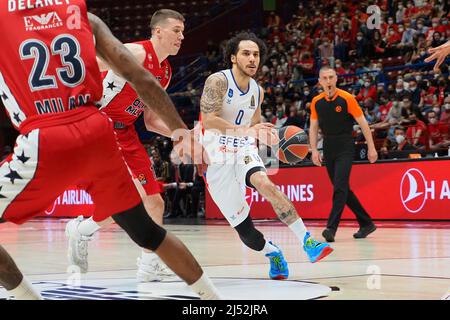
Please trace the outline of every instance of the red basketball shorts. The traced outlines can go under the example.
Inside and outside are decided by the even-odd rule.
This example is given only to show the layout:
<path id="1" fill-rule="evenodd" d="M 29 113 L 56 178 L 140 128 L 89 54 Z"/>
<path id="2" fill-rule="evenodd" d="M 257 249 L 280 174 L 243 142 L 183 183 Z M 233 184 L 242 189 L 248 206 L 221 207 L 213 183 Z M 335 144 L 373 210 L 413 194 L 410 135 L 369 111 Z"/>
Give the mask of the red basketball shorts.
<path id="1" fill-rule="evenodd" d="M 136 206 L 141 200 L 138 192 L 131 178 L 118 146 L 113 129 L 113 123 L 108 117 L 95 109 L 86 107 L 70 111 L 76 121 L 66 121 L 65 125 L 60 123 L 49 126 L 35 125 L 32 130 L 18 136 L 13 154 L 0 164 L 0 218 L 19 224 L 44 211 L 65 191 L 68 186 L 75 185 L 80 181 L 90 181 L 87 189 L 96 205 L 94 216 L 94 221 L 100 221 L 114 214 L 122 212 Z"/>
<path id="2" fill-rule="evenodd" d="M 138 179 L 138 180 L 144 189 L 147 195 L 152 195 L 161 193 L 162 191 L 160 184 L 156 181 L 156 177 L 153 171 L 150 158 L 146 150 L 140 141 L 134 126 L 128 126 L 122 129 L 116 129 L 117 139 L 125 161 L 132 173 L 134 178 Z"/>

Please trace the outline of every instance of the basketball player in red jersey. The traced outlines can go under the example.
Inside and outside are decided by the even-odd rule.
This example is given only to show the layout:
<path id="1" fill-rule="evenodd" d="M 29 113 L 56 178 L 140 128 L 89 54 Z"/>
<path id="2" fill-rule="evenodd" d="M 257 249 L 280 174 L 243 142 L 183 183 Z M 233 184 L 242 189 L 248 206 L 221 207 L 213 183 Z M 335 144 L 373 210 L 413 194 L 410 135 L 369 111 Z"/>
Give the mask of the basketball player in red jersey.
<path id="1" fill-rule="evenodd" d="M 139 116 L 143 113 L 147 129 L 169 137 L 171 132 L 160 118 L 143 103 L 134 89 L 121 77 L 111 70 L 107 64 L 99 60 L 100 71 L 108 71 L 103 80 L 103 97 L 100 109 L 108 115 L 114 122 L 114 127 L 125 161 L 132 172 L 135 183 L 139 190 L 146 210 L 157 224 L 163 225 L 164 201 L 160 194 L 161 190 L 153 172 L 149 155 L 140 141 L 134 125 Z M 160 9 L 153 14 L 150 24 L 152 35 L 150 40 L 125 44 L 141 64 L 154 75 L 164 89 L 168 87 L 172 74 L 171 67 L 167 59 L 168 56 L 177 54 L 184 38 L 184 17 L 176 11 L 167 9 Z M 78 266 L 81 272 L 85 273 L 88 269 L 87 250 L 87 241 L 91 240 L 93 235 L 101 226 L 111 224 L 112 218 L 96 223 L 92 218 L 83 220 L 83 215 L 68 222 L 66 232 L 69 238 L 69 246 L 68 255 L 70 264 Z M 161 277 L 174 275 L 161 261 L 157 255 L 143 248 L 142 254 L 138 261 L 137 279 L 143 282 L 161 280 Z"/>
<path id="2" fill-rule="evenodd" d="M 97 205 L 94 220 L 101 221 L 114 214 L 114 219 L 138 245 L 156 252 L 167 265 L 203 298 L 219 298 L 217 291 L 189 251 L 179 240 L 157 224 L 147 215 L 141 199 L 130 177 L 117 144 L 112 121 L 95 107 L 95 102 L 100 100 L 102 91 L 96 53 L 135 88 L 142 100 L 158 114 L 172 132 L 177 129 L 186 129 L 170 99 L 152 75 L 139 65 L 133 56 L 111 33 L 105 24 L 98 18 L 87 13 L 85 0 L 62 0 L 53 4 L 37 0 L 9 0 L 0 2 L 0 28 L 7 31 L 0 36 L 2 47 L 0 51 L 0 96 L 13 125 L 20 133 L 13 152 L 0 166 L 0 219 L 18 224 L 23 223 L 46 208 L 69 186 L 81 181 L 93 181 L 88 190 Z M 17 299 L 41 299 L 40 295 L 24 277 L 8 253 L 0 245 L 0 283 Z"/>

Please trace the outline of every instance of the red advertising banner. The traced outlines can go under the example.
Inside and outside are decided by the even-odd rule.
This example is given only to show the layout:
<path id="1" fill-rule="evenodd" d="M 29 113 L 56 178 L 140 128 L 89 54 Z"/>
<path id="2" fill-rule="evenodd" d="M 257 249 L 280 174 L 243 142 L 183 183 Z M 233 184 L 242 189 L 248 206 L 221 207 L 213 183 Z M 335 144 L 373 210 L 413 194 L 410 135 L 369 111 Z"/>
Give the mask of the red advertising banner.
<path id="1" fill-rule="evenodd" d="M 65 191 L 62 195 L 58 197 L 52 205 L 43 213 L 39 216 L 56 217 L 76 217 L 80 215 L 87 217 L 92 216 L 95 209 L 95 206 L 90 195 L 83 189 L 75 187 L 71 187 Z"/>
<path id="2" fill-rule="evenodd" d="M 422 161 L 415 161 L 367 164 L 357 164 L 353 166 L 351 175 L 350 186 L 370 215 L 375 219 L 416 220 L 450 220 L 450 160 L 438 160 Z M 318 167 L 280 168 L 276 174 L 270 176 L 271 180 L 289 197 L 303 219 L 327 219 L 332 205 L 332 186 L 324 166 Z M 250 215 L 255 219 L 276 219 L 277 217 L 270 204 L 254 190 L 247 188 L 247 200 L 251 205 Z M 222 215 L 207 191 L 206 200 L 206 219 L 223 219 Z M 351 211 L 346 207 L 343 214 L 342 219 L 356 219 Z"/>

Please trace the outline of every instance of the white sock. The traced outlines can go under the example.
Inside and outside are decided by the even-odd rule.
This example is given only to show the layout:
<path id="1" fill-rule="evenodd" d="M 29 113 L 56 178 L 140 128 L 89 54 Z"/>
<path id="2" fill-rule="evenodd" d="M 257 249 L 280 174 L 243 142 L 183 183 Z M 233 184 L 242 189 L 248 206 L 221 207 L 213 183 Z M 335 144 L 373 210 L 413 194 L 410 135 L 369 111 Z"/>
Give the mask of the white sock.
<path id="1" fill-rule="evenodd" d="M 16 300 L 43 300 L 42 296 L 40 294 L 31 284 L 28 280 L 24 277 L 20 284 L 14 289 L 8 291 L 11 297 L 13 295 Z"/>
<path id="2" fill-rule="evenodd" d="M 196 282 L 191 285 L 190 286 L 194 292 L 195 292 L 199 295 L 202 300 L 222 300 L 222 298 L 220 294 L 217 289 L 206 274 L 204 272 L 203 274 Z"/>
<path id="3" fill-rule="evenodd" d="M 279 250 L 279 249 L 273 245 L 268 241 L 266 239 L 266 242 L 264 248 L 263 247 L 262 251 L 264 254 L 268 254 L 276 251 L 277 253 Z"/>
<path id="4" fill-rule="evenodd" d="M 290 225 L 289 226 L 289 227 L 299 239 L 302 246 L 304 245 L 304 238 L 306 234 L 307 230 L 301 218 L 299 217 L 295 222 Z"/>
<path id="5" fill-rule="evenodd" d="M 157 254 L 153 252 L 147 252 L 143 250 L 142 249 L 141 258 L 141 263 L 149 265 L 153 260 L 157 258 L 159 259 L 159 255 L 158 257 Z"/>
<path id="6" fill-rule="evenodd" d="M 78 232 L 82 235 L 86 236 L 90 236 L 92 235 L 101 228 L 93 219 L 93 217 L 90 217 L 90 218 L 83 220 L 78 226 Z"/>

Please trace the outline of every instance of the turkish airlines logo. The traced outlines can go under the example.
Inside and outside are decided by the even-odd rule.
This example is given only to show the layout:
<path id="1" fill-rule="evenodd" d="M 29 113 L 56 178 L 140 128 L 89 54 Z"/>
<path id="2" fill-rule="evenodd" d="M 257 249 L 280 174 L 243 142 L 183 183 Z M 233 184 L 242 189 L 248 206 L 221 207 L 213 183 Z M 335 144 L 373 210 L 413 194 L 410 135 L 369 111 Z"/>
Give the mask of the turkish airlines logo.
<path id="1" fill-rule="evenodd" d="M 402 202 L 405 209 L 412 213 L 416 213 L 420 211 L 424 206 L 426 202 L 427 198 L 426 191 L 426 182 L 425 178 L 422 173 L 418 170 L 413 168 L 408 170 L 404 175 L 401 182 L 400 193 Z"/>
<path id="2" fill-rule="evenodd" d="M 450 200 L 450 189 L 448 180 L 443 180 L 437 181 L 432 180 L 428 181 L 420 170 L 411 167 L 403 176 L 400 186 L 400 195 L 402 203 L 405 209 L 411 213 L 416 213 L 422 210 L 428 200 L 437 201 L 443 201 Z"/>
<path id="3" fill-rule="evenodd" d="M 55 28 L 63 26 L 63 22 L 62 21 L 56 12 L 52 12 L 44 14 L 24 17 L 25 27 L 26 27 L 26 31 L 36 31 L 46 29 Z"/>

